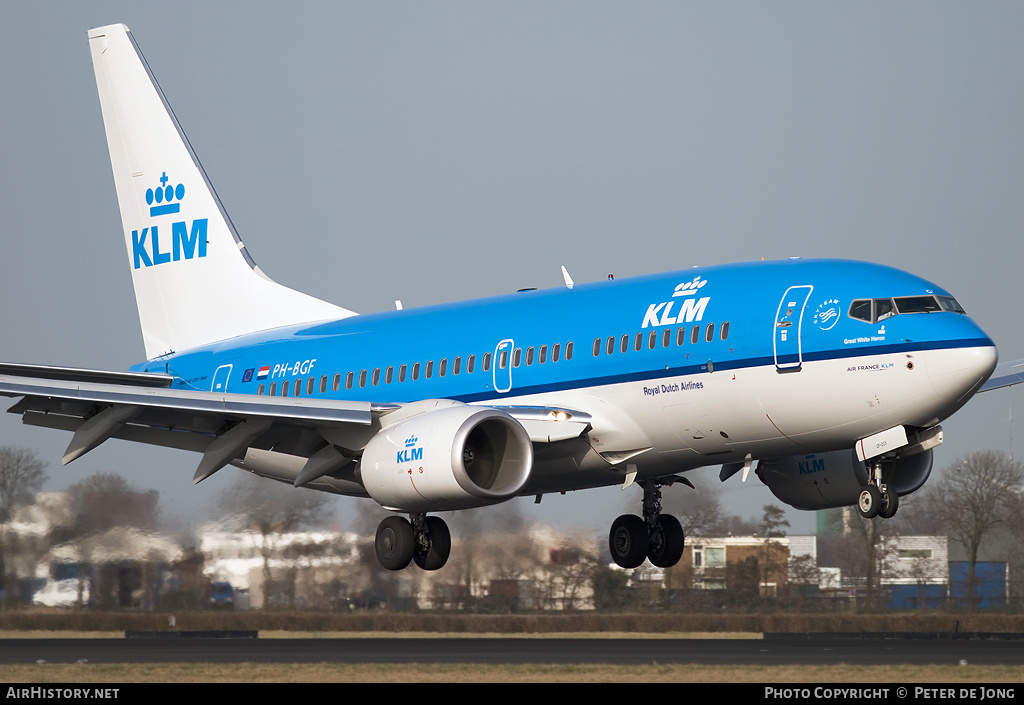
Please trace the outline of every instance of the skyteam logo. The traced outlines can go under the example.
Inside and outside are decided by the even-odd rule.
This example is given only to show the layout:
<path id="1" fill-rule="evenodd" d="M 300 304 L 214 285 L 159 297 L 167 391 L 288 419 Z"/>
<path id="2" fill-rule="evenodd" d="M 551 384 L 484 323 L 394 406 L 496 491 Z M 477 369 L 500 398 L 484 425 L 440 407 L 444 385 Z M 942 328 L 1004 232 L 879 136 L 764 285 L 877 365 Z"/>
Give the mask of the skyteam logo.
<path id="1" fill-rule="evenodd" d="M 814 315 L 813 320 L 816 326 L 823 331 L 829 330 L 835 326 L 840 318 L 839 300 L 835 299 L 830 299 L 821 303 L 817 308 Z"/>
<path id="2" fill-rule="evenodd" d="M 406 439 L 404 444 L 406 449 L 397 451 L 397 456 L 396 463 L 401 464 L 422 460 L 423 456 L 423 451 L 422 447 L 417 447 L 418 438 L 414 435 Z"/>
<path id="3" fill-rule="evenodd" d="M 676 286 L 672 295 L 673 300 L 682 297 L 682 301 L 671 301 L 650 304 L 643 318 L 642 328 L 671 325 L 701 321 L 707 306 L 710 300 L 709 296 L 697 298 L 698 291 L 708 284 L 708 280 L 704 280 L 698 275 L 691 281 L 681 283 Z M 680 303 L 677 313 L 673 313 L 676 303 Z"/>
<path id="4" fill-rule="evenodd" d="M 208 218 L 194 219 L 190 226 L 186 221 L 170 222 L 171 247 L 168 252 L 166 238 L 161 249 L 159 225 L 152 225 L 141 230 L 132 230 L 132 251 L 135 269 L 142 267 L 149 267 L 183 259 L 204 258 L 207 254 L 207 232 Z M 159 179 L 160 184 L 147 189 L 145 196 L 151 218 L 179 213 L 181 209 L 181 203 L 186 194 L 184 184 L 171 185 L 165 171 Z"/>

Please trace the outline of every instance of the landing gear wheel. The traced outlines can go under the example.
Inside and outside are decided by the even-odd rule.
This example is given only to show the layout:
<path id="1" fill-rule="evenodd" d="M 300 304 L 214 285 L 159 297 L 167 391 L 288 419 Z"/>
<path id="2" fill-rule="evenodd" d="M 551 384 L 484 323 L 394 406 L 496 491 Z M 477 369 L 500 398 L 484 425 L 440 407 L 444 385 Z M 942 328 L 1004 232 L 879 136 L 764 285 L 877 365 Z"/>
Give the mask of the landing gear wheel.
<path id="1" fill-rule="evenodd" d="M 673 515 L 661 514 L 658 518 L 656 531 L 651 532 L 647 557 L 654 566 L 666 568 L 673 566 L 682 558 L 685 542 L 684 533 L 680 523 Z"/>
<path id="2" fill-rule="evenodd" d="M 426 549 L 424 550 L 421 542 L 416 542 L 419 544 L 411 557 L 418 567 L 424 570 L 431 571 L 437 570 L 444 566 L 450 554 L 451 546 L 451 535 L 446 523 L 441 518 L 434 516 L 427 516 L 425 522 L 427 531 L 426 540 Z"/>
<path id="3" fill-rule="evenodd" d="M 609 535 L 609 547 L 612 558 L 616 564 L 623 568 L 637 568 L 647 557 L 650 542 L 646 523 L 640 517 L 633 515 L 622 515 L 613 522 Z"/>
<path id="4" fill-rule="evenodd" d="M 878 515 L 882 508 L 882 494 L 878 487 L 872 484 L 865 487 L 859 495 L 858 504 L 858 509 L 863 518 L 870 519 Z"/>
<path id="5" fill-rule="evenodd" d="M 888 487 L 882 495 L 882 506 L 877 516 L 888 519 L 894 516 L 898 508 L 898 493 L 894 488 Z"/>
<path id="6" fill-rule="evenodd" d="M 415 542 L 412 526 L 405 518 L 397 516 L 389 516 L 379 524 L 375 540 L 375 548 L 378 559 L 383 568 L 390 570 L 401 570 L 408 566 L 413 557 Z"/>

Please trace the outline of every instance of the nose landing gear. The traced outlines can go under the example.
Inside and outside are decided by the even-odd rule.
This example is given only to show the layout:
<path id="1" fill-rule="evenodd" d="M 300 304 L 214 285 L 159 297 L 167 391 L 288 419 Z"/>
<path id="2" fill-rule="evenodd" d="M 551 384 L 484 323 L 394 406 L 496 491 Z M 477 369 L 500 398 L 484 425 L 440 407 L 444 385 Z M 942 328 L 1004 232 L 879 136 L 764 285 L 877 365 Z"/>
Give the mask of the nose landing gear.
<path id="1" fill-rule="evenodd" d="M 895 488 L 882 482 L 881 461 L 876 459 L 871 465 L 871 476 L 868 483 L 860 493 L 858 500 L 858 510 L 862 517 L 869 519 L 879 516 L 883 518 L 890 518 L 894 516 L 898 507 L 898 494 Z"/>

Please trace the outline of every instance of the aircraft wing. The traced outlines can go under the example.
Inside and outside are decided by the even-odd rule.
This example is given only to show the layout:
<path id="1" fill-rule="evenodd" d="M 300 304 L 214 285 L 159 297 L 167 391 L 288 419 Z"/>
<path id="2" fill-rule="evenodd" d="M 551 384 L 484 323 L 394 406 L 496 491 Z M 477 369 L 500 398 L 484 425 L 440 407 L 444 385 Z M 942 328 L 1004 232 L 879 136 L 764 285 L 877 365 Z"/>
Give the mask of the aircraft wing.
<path id="1" fill-rule="evenodd" d="M 387 421 L 381 418 L 403 407 L 398 404 L 332 400 L 314 397 L 281 397 L 171 389 L 172 378 L 167 375 L 0 363 L 0 396 L 21 397 L 8 411 L 22 415 L 25 424 L 74 432 L 62 461 L 65 465 L 111 438 L 194 451 L 204 454 L 193 478 L 197 483 L 243 455 L 250 448 L 278 451 L 311 458 L 300 485 L 349 461 Z M 533 442 L 546 443 L 578 436 L 589 429 L 590 416 L 580 412 L 542 407 L 496 407 L 522 422 Z M 323 452 L 327 444 L 351 453 Z"/>
<path id="2" fill-rule="evenodd" d="M 1024 359 L 1019 359 L 998 364 L 990 377 L 980 388 L 978 392 L 983 392 L 1006 387 L 1023 382 L 1024 382 Z"/>

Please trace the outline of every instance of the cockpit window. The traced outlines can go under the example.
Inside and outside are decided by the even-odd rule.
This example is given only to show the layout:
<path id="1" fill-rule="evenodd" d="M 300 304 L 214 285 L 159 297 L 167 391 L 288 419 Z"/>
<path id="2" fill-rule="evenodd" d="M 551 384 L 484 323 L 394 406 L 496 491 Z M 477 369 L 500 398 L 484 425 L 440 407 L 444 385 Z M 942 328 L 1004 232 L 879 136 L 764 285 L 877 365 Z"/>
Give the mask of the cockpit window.
<path id="1" fill-rule="evenodd" d="M 934 296 L 916 296 L 912 297 L 898 297 L 895 300 L 899 313 L 903 314 L 910 313 L 928 313 L 941 311 L 939 304 Z"/>
<path id="2" fill-rule="evenodd" d="M 881 321 L 898 314 L 895 308 L 891 299 L 874 299 L 875 321 Z"/>
<path id="3" fill-rule="evenodd" d="M 954 312 L 954 313 L 965 314 L 964 310 L 954 298 L 946 296 L 936 296 L 937 299 L 943 311 Z"/>
<path id="4" fill-rule="evenodd" d="M 848 315 L 852 318 L 872 323 L 884 320 L 898 314 L 908 314 L 942 312 L 965 313 L 955 299 L 945 296 L 921 295 L 904 297 L 854 300 L 851 304 Z"/>
<path id="5" fill-rule="evenodd" d="M 852 302 L 849 312 L 849 317 L 857 319 L 872 322 L 873 320 L 872 300 L 856 300 Z"/>

